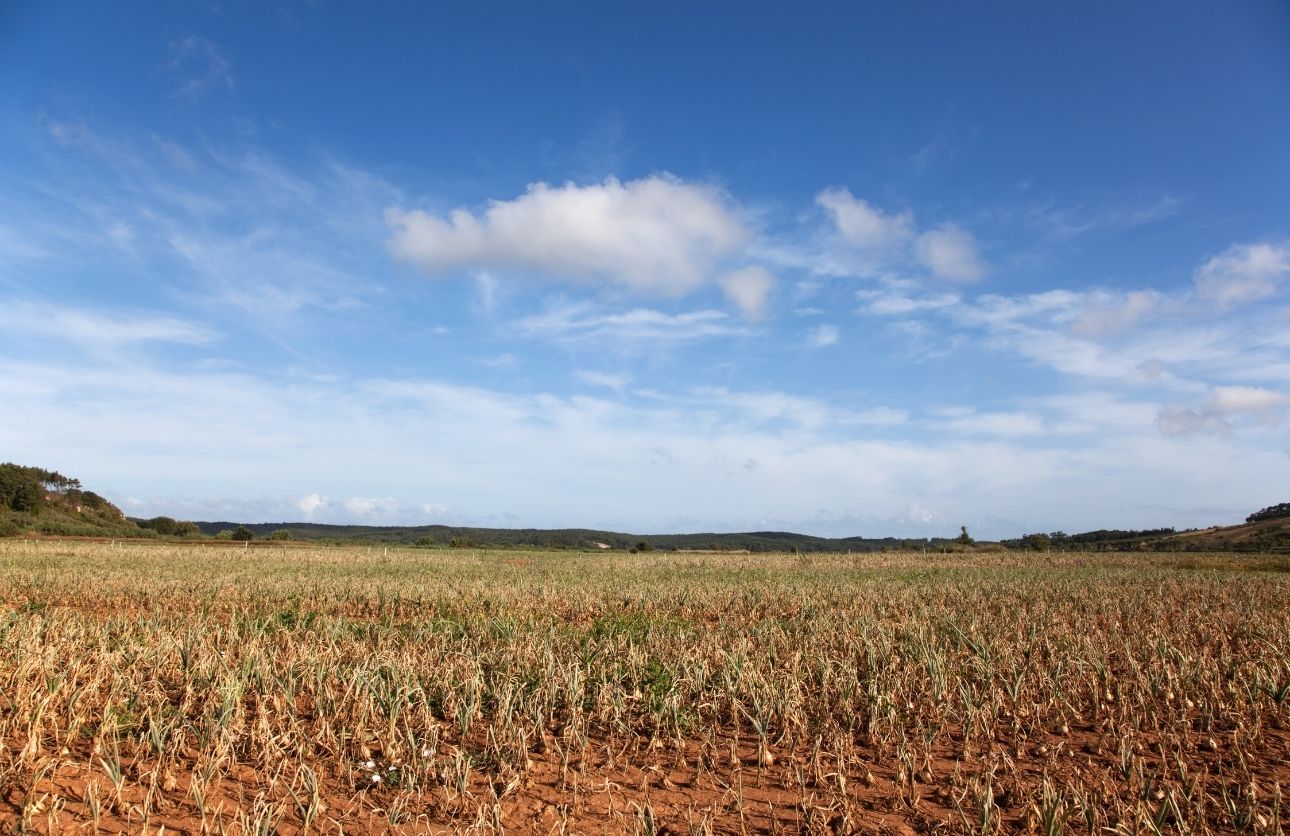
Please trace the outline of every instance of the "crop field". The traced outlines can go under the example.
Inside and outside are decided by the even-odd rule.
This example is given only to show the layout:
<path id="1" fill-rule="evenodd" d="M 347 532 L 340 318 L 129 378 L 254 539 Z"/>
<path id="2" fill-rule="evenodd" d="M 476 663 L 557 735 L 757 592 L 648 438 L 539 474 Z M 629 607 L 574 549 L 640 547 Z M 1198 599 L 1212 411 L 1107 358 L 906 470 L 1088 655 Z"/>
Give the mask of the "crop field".
<path id="1" fill-rule="evenodd" d="M 752 555 L 225 547 L 0 540 L 0 832 L 259 833 L 799 833 L 1284 833 L 1290 801 L 1290 562 L 1286 556 L 985 554 Z"/>

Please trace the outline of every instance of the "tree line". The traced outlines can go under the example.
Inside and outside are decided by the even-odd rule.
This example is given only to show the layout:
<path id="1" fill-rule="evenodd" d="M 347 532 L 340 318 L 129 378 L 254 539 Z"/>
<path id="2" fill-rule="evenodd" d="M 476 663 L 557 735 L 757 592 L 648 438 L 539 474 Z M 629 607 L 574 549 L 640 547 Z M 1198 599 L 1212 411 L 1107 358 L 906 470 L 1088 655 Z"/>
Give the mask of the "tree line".
<path id="1" fill-rule="evenodd" d="M 80 481 L 50 470 L 6 462 L 0 465 L 0 509 L 29 514 L 37 514 L 51 503 L 53 495 L 59 497 L 67 502 L 98 509 L 110 506 L 106 499 L 90 491 L 83 490 Z"/>
<path id="2" fill-rule="evenodd" d="M 1252 523 L 1273 519 L 1286 518 L 1290 518 L 1290 502 L 1269 506 L 1246 517 L 1246 523 Z"/>

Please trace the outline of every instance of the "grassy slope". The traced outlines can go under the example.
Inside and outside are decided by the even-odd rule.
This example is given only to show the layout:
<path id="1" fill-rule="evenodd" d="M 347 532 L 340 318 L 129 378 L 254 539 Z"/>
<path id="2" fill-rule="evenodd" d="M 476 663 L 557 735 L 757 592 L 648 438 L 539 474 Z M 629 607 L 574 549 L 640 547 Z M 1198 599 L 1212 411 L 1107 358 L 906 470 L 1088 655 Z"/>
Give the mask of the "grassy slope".
<path id="1" fill-rule="evenodd" d="M 132 537 L 148 536 L 148 532 L 142 530 L 125 516 L 117 507 L 108 503 L 106 507 L 94 508 L 75 504 L 56 494 L 49 494 L 45 504 L 35 513 L 21 513 L 6 509 L 0 509 L 0 536 L 14 536 L 28 533 L 73 536 L 99 536 Z"/>
<path id="2" fill-rule="evenodd" d="M 75 507 L 47 506 L 36 513 L 21 513 L 0 509 L 0 534 L 9 537 L 24 534 L 62 534 L 68 537 L 146 537 L 147 533 L 140 529 L 118 511 L 114 514 L 109 511 L 95 511 L 84 507 L 78 512 Z"/>
<path id="3" fill-rule="evenodd" d="M 0 536 L 12 536 L 30 533 L 70 536 L 140 536 L 144 533 L 113 504 L 93 491 L 84 489 L 78 480 L 48 469 L 9 462 L 0 462 Z"/>
<path id="4" fill-rule="evenodd" d="M 1160 542 L 1161 547 L 1168 548 L 1176 547 L 1188 550 L 1205 551 L 1290 551 L 1290 518 L 1281 518 L 1233 526 L 1219 527 L 1179 533 L 1162 538 Z"/>

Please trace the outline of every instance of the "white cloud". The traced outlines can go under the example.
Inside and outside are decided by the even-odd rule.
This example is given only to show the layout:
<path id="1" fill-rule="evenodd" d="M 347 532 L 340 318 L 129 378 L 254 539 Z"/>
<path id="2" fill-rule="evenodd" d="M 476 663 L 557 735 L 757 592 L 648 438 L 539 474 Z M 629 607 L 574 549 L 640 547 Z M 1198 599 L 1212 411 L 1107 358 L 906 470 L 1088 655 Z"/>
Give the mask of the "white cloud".
<path id="1" fill-rule="evenodd" d="M 1198 296 L 1203 300 L 1213 303 L 1224 309 L 1271 296 L 1277 291 L 1278 284 L 1290 275 L 1290 244 L 1284 242 L 1272 243 L 1260 243 L 1235 245 L 1201 265 L 1194 274 Z"/>
<path id="2" fill-rule="evenodd" d="M 359 517 L 375 517 L 392 515 L 400 510 L 398 501 L 392 497 L 348 497 L 341 501 L 341 505 L 347 511 Z"/>
<path id="3" fill-rule="evenodd" d="M 1014 437 L 1036 435 L 1046 431 L 1043 419 L 1033 413 L 1019 412 L 978 412 L 970 408 L 948 408 L 937 411 L 940 417 L 933 423 L 937 428 L 957 433 L 973 435 L 987 435 L 1003 437 Z"/>
<path id="4" fill-rule="evenodd" d="M 1075 336 L 1088 339 L 1101 339 L 1115 337 L 1127 332 L 1159 307 L 1162 295 L 1153 291 L 1136 291 L 1128 294 L 1121 300 L 1105 304 L 1099 304 L 1088 308 L 1075 319 L 1069 327 L 1070 333 Z"/>
<path id="5" fill-rule="evenodd" d="M 827 211 L 841 239 L 852 248 L 850 252 L 825 253 L 810 257 L 783 247 L 766 251 L 787 265 L 799 261 L 813 262 L 815 271 L 827 274 L 864 274 L 881 276 L 883 267 L 914 263 L 926 268 L 935 278 L 955 282 L 973 282 L 983 277 L 986 272 L 975 237 L 954 223 L 945 223 L 919 234 L 911 211 L 907 210 L 896 214 L 886 213 L 845 189 L 826 189 L 816 196 L 816 203 Z"/>
<path id="6" fill-rule="evenodd" d="M 736 311 L 611 307 L 624 294 L 606 293 L 598 303 L 559 304 L 534 316 L 471 327 L 490 289 L 474 277 L 492 265 L 464 270 L 462 291 L 413 306 L 406 284 L 383 281 L 391 232 L 381 212 L 402 199 L 387 185 L 327 166 L 289 171 L 254 153 L 225 159 L 198 145 L 186 161 L 151 140 L 102 145 L 69 129 L 49 175 L 49 200 L 22 199 L 47 217 L 8 213 L 0 249 L 22 245 L 81 269 L 104 257 L 122 282 L 118 305 L 176 303 L 195 318 L 93 307 L 88 321 L 0 307 L 0 318 L 91 346 L 132 346 L 96 366 L 64 350 L 47 369 L 19 350 L 0 358 L 0 444 L 129 496 L 205 492 L 202 508 L 235 507 L 219 497 L 242 496 L 245 513 L 313 514 L 320 519 L 422 520 L 426 505 L 480 518 L 518 513 L 531 525 L 589 521 L 614 527 L 659 525 L 701 507 L 705 526 L 768 518 L 808 520 L 890 520 L 915 503 L 971 525 L 970 508 L 1015 507 L 1018 518 L 1078 507 L 1098 527 L 1124 520 L 1134 499 L 1161 482 L 1181 502 L 1195 504 L 1223 473 L 1238 507 L 1283 477 L 1266 463 L 1266 451 L 1286 446 L 1275 424 L 1285 417 L 1287 312 L 1267 303 L 1219 318 L 1218 297 L 1249 298 L 1249 286 L 1227 286 L 1200 311 L 1202 278 L 1285 280 L 1256 256 L 1197 271 L 1197 293 L 1158 294 L 1158 303 L 1106 291 L 975 297 L 887 276 L 910 275 L 917 230 L 888 215 L 897 266 L 875 273 L 881 292 L 864 295 L 865 311 L 923 327 L 940 344 L 956 340 L 1081 378 L 1066 380 L 963 354 L 963 368 L 997 376 L 981 387 L 945 366 L 936 391 L 964 393 L 1101 389 L 1109 402 L 1073 407 L 1028 402 L 990 406 L 992 411 L 913 419 L 892 406 L 863 407 L 869 387 L 894 387 L 881 328 L 847 331 L 873 360 L 815 399 L 779 392 L 689 393 L 690 382 L 750 380 L 752 357 L 686 355 L 684 365 L 651 357 L 651 379 L 663 392 L 633 391 L 629 374 L 573 373 L 588 385 L 560 395 L 571 370 L 559 371 L 560 356 L 597 368 L 616 368 L 600 349 L 633 351 L 751 333 L 774 335 L 791 351 L 808 337 L 833 337 L 814 320 L 779 331 L 742 322 Z M 428 380 L 364 381 L 326 372 L 395 367 L 402 374 L 470 375 L 475 358 L 517 353 L 516 337 L 546 337 L 574 350 L 541 353 L 514 382 L 520 395 Z M 756 259 L 738 246 L 697 260 L 715 303 L 717 275 Z M 219 338 L 231 346 L 223 366 L 190 364 L 162 343 L 209 345 Z M 1163 422 L 1192 435 L 1196 456 L 1186 457 L 1152 425 L 1163 399 L 1182 403 Z M 846 291 L 821 280 L 800 290 L 818 295 L 807 315 L 836 309 Z M 454 323 L 455 340 L 422 340 L 435 319 Z M 657 499 L 655 477 L 664 468 L 683 488 Z M 567 472 L 582 484 L 556 496 L 548 473 Z M 150 347 L 174 374 L 131 363 Z M 525 285 L 497 272 L 508 300 L 518 302 Z M 239 324 L 260 314 L 265 334 L 248 334 Z M 580 279 L 636 288 L 627 280 L 587 274 Z M 260 353 L 268 339 L 281 340 L 282 354 Z M 131 271 L 168 280 L 130 283 Z M 404 315 L 411 328 L 392 329 L 390 316 Z M 736 218 L 739 209 L 717 194 L 723 211 Z M 137 250 L 141 265 L 127 264 L 124 248 Z M 75 235 L 48 233 L 62 219 Z M 461 302 L 467 320 L 446 305 Z M 293 373 L 268 371 L 283 361 Z M 846 516 L 856 506 L 873 516 Z"/>
<path id="7" fill-rule="evenodd" d="M 738 306 L 746 318 L 754 321 L 764 318 L 767 300 L 775 285 L 775 277 L 762 266 L 751 266 L 725 274 L 717 280 L 728 298 Z"/>
<path id="8" fill-rule="evenodd" d="M 487 367 L 502 370 L 515 368 L 520 362 L 519 358 L 514 354 L 510 352 L 505 352 L 495 355 L 476 359 L 477 364 Z"/>
<path id="9" fill-rule="evenodd" d="M 909 417 L 906 411 L 889 407 L 881 406 L 859 412 L 853 414 L 852 419 L 853 423 L 860 425 L 879 426 L 894 426 L 908 423 Z"/>
<path id="10" fill-rule="evenodd" d="M 593 386 L 608 388 L 620 393 L 630 384 L 632 377 L 628 374 L 617 374 L 588 370 L 576 370 L 574 376 L 579 380 Z"/>
<path id="11" fill-rule="evenodd" d="M 389 243 L 393 252 L 435 275 L 462 269 L 496 269 L 539 273 L 553 278 L 616 284 L 633 290 L 676 296 L 693 290 L 706 281 L 716 262 L 749 240 L 751 233 L 737 217 L 722 194 L 712 187 L 688 183 L 665 174 L 623 183 L 612 177 L 599 184 L 551 186 L 545 183 L 532 183 L 524 194 L 510 201 L 492 201 L 480 216 L 460 207 L 444 218 L 419 210 L 388 209 L 385 218 L 393 230 Z"/>
<path id="12" fill-rule="evenodd" d="M 770 391 L 716 390 L 655 399 L 511 394 L 423 379 L 307 381 L 289 377 L 192 371 L 165 373 L 141 367 L 106 375 L 99 366 L 43 366 L 0 359 L 0 385 L 19 420 L 0 422 L 0 445 L 77 476 L 109 497 L 197 497 L 188 501 L 148 499 L 142 517 L 165 512 L 191 519 L 283 519 L 313 506 L 315 520 L 424 523 L 428 504 L 456 509 L 460 523 L 514 527 L 575 525 L 620 530 L 748 530 L 771 518 L 783 527 L 835 533 L 899 533 L 883 526 L 915 504 L 955 523 L 949 534 L 963 521 L 979 536 L 1004 536 L 1041 528 L 1142 527 L 1144 516 L 1158 525 L 1214 523 L 1213 515 L 1145 513 L 1136 505 L 1148 494 L 1159 504 L 1182 508 L 1204 504 L 1217 482 L 1225 485 L 1225 502 L 1235 509 L 1263 507 L 1269 487 L 1284 482 L 1284 458 L 1267 456 L 1267 444 L 1197 436 L 1193 455 L 1178 457 L 1176 443 L 1128 420 L 1054 444 L 1047 435 L 886 439 L 907 417 L 885 406 L 856 412 L 834 402 Z M 1022 523 L 990 532 L 973 522 L 1001 507 Z M 1084 404 L 1092 421 L 1116 405 Z M 553 472 L 561 474 L 560 490 L 551 490 Z M 670 490 L 656 490 L 663 472 Z M 306 492 L 318 500 L 299 505 Z"/>
<path id="13" fill-rule="evenodd" d="M 427 517 L 433 520 L 441 520 L 449 518 L 454 515 L 453 509 L 449 506 L 435 503 L 422 503 L 420 507 L 421 512 Z"/>
<path id="14" fill-rule="evenodd" d="M 971 304 L 955 309 L 953 313 L 969 323 L 993 326 L 1003 326 L 1026 320 L 1038 319 L 1046 324 L 1056 324 L 1068 322 L 1087 301 L 1085 294 L 1060 289 L 1016 296 L 1007 296 L 992 294 L 976 297 Z"/>
<path id="15" fill-rule="evenodd" d="M 475 275 L 475 279 L 478 291 L 479 305 L 485 314 L 491 314 L 496 304 L 498 295 L 498 282 L 491 274 L 485 271 L 481 271 Z"/>
<path id="16" fill-rule="evenodd" d="M 862 199 L 854 197 L 850 191 L 844 188 L 833 188 L 820 192 L 816 198 L 816 203 L 828 212 L 839 232 L 847 242 L 863 250 L 883 252 L 893 250 L 906 244 L 913 238 L 915 227 L 913 213 L 907 210 L 897 214 L 886 213 Z"/>
<path id="17" fill-rule="evenodd" d="M 1282 392 L 1251 386 L 1221 386 L 1215 388 L 1204 403 L 1195 408 L 1175 404 L 1161 408 L 1157 418 L 1157 426 L 1165 435 L 1178 436 L 1198 434 L 1229 435 L 1237 424 L 1244 423 L 1256 425 L 1278 425 L 1285 422 L 1290 406 L 1290 396 Z"/>
<path id="18" fill-rule="evenodd" d="M 1067 394 L 1051 395 L 1025 400 L 1030 412 L 1043 414 L 1048 433 L 1055 435 L 1089 435 L 1103 438 L 1131 436 L 1151 427 L 1158 410 L 1156 404 L 1144 399 L 1126 399 L 1121 395 L 1104 391 L 1086 391 Z"/>
<path id="19" fill-rule="evenodd" d="M 961 303 L 961 296 L 951 293 L 915 298 L 906 295 L 900 291 L 880 291 L 867 290 L 857 292 L 857 298 L 863 302 L 864 311 L 876 315 L 896 316 L 923 311 L 930 311 L 953 306 Z"/>
<path id="20" fill-rule="evenodd" d="M 1242 386 L 1223 386 L 1215 389 L 1208 402 L 1209 408 L 1219 414 L 1230 415 L 1234 414 L 1254 416 L 1266 421 L 1278 421 L 1284 418 L 1287 407 L 1290 403 L 1290 397 L 1284 393 L 1256 387 Z"/>
<path id="21" fill-rule="evenodd" d="M 882 406 L 860 411 L 836 407 L 821 399 L 775 391 L 740 391 L 719 387 L 698 387 L 683 402 L 695 413 L 713 415 L 715 410 L 725 413 L 724 423 L 737 425 L 746 421 L 759 428 L 778 426 L 796 431 L 805 430 L 817 431 L 865 426 L 893 426 L 906 423 L 908 416 L 904 411 Z"/>
<path id="22" fill-rule="evenodd" d="M 316 493 L 312 493 L 301 498 L 296 502 L 296 506 L 305 514 L 306 518 L 312 518 L 315 512 L 327 504 L 327 499 Z"/>
<path id="23" fill-rule="evenodd" d="M 811 348 L 822 348 L 836 344 L 840 337 L 838 329 L 834 325 L 824 324 L 817 327 L 810 332 L 807 338 L 807 345 Z"/>
<path id="24" fill-rule="evenodd" d="M 1200 433 L 1215 435 L 1227 435 L 1231 430 L 1230 424 L 1221 416 L 1212 415 L 1180 405 L 1163 406 L 1158 414 L 1156 423 L 1161 432 L 1169 436 L 1182 436 Z"/>
<path id="25" fill-rule="evenodd" d="M 945 223 L 934 229 L 922 233 L 915 242 L 914 253 L 916 260 L 929 269 L 936 278 L 959 282 L 975 282 L 986 274 L 975 239 L 971 234 L 952 223 Z"/>

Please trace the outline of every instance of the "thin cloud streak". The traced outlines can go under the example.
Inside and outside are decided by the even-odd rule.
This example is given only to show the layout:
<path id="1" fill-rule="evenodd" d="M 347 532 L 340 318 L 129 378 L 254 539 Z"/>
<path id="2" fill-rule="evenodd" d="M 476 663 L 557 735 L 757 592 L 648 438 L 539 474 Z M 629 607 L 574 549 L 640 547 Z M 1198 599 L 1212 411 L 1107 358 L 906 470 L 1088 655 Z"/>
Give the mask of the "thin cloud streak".
<path id="1" fill-rule="evenodd" d="M 71 343 L 85 348 L 99 350 L 149 342 L 163 342 L 196 345 L 210 344 L 218 338 L 217 333 L 206 326 L 174 317 L 135 311 L 121 312 L 114 315 L 100 311 L 74 308 L 55 303 L 18 300 L 9 300 L 0 310 L 0 328 L 11 334 L 15 333 L 50 341 Z"/>
<path id="2" fill-rule="evenodd" d="M 636 308 L 616 313 L 603 312 L 590 302 L 554 304 L 544 312 L 521 318 L 513 323 L 515 332 L 523 336 L 575 343 L 601 342 L 648 351 L 650 346 L 692 342 L 702 340 L 746 335 L 750 331 L 734 323 L 726 312 L 709 309 L 673 314 L 646 308 Z"/>

